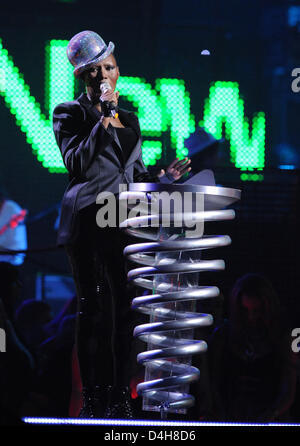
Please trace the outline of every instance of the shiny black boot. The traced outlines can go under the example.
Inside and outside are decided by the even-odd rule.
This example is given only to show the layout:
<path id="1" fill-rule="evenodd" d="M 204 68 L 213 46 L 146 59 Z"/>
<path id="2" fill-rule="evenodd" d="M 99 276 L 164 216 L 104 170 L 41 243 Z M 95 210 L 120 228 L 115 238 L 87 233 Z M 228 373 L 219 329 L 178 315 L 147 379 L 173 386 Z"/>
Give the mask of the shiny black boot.
<path id="1" fill-rule="evenodd" d="M 95 387 L 94 402 L 94 406 L 95 418 L 103 418 L 107 404 L 107 387 L 97 386 Z"/>
<path id="2" fill-rule="evenodd" d="M 95 417 L 94 410 L 94 391 L 91 389 L 83 388 L 82 390 L 82 394 L 83 404 L 78 416 L 80 417 L 78 418 L 93 418 Z"/>
<path id="3" fill-rule="evenodd" d="M 96 388 L 90 389 L 84 388 L 82 393 L 83 397 L 83 405 L 80 411 L 79 416 L 81 418 L 103 418 L 105 410 L 107 403 L 107 390 L 99 386 L 94 387 Z"/>
<path id="4" fill-rule="evenodd" d="M 108 404 L 103 418 L 117 419 L 116 418 L 124 419 L 122 418 L 134 418 L 133 410 L 131 402 L 130 390 L 129 387 L 114 387 L 110 386 L 108 389 Z"/>

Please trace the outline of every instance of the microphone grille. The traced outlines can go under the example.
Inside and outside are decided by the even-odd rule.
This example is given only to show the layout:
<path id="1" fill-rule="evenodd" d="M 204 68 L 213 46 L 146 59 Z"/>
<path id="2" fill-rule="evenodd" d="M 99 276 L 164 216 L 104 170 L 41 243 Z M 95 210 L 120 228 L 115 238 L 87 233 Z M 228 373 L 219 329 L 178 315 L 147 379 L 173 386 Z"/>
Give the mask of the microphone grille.
<path id="1" fill-rule="evenodd" d="M 108 82 L 104 82 L 100 84 L 100 89 L 102 93 L 104 93 L 109 90 L 111 90 L 111 87 L 109 83 Z"/>

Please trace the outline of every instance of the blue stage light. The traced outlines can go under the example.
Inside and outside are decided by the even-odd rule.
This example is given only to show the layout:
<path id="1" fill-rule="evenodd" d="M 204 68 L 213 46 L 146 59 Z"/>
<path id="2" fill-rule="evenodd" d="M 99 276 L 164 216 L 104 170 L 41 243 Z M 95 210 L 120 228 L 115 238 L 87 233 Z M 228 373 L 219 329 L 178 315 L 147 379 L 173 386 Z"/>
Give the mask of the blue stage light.
<path id="1" fill-rule="evenodd" d="M 279 426 L 300 426 L 300 424 L 294 423 L 253 423 L 231 422 L 209 422 L 187 421 L 168 421 L 148 420 L 104 419 L 92 419 L 70 418 L 53 418 L 31 417 L 24 417 L 22 421 L 29 424 L 52 425 L 92 425 L 115 426 L 147 426 L 151 427 L 160 426 L 170 426 L 168 427 L 177 426 L 188 426 L 192 427 L 201 426 L 233 426 L 231 427 L 240 426 L 264 426 L 268 427 Z"/>
<path id="2" fill-rule="evenodd" d="M 278 168 L 282 170 L 295 170 L 297 167 L 294 165 L 279 165 Z"/>

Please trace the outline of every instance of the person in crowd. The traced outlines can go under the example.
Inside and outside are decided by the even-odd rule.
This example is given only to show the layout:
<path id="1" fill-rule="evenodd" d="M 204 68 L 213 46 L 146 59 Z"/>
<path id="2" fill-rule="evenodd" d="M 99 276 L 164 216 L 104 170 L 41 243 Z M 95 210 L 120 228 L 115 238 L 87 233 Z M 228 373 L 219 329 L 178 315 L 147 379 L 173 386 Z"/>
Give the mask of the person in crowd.
<path id="1" fill-rule="evenodd" d="M 237 280 L 232 290 L 229 307 L 229 319 L 223 324 L 216 328 L 209 343 L 208 349 L 210 369 L 210 381 L 213 403 L 212 418 L 224 421 L 265 422 L 284 420 L 288 418 L 290 408 L 294 400 L 296 381 L 295 356 L 292 351 L 290 330 L 286 331 L 286 321 L 283 320 L 278 297 L 268 279 L 258 274 L 247 274 Z"/>
<path id="2" fill-rule="evenodd" d="M 11 250 L 27 250 L 27 233 L 24 221 L 27 211 L 23 209 L 14 201 L 5 197 L 5 195 L 0 189 L 0 251 Z M 0 261 L 10 263 L 18 266 L 23 264 L 26 254 L 22 252 L 14 254 L 2 252 L 4 253 L 0 253 Z"/>
<path id="3" fill-rule="evenodd" d="M 51 319 L 44 327 L 45 331 L 48 335 L 48 337 L 50 337 L 54 336 L 58 332 L 60 325 L 65 317 L 71 315 L 76 315 L 77 299 L 75 294 L 74 296 L 68 299 L 64 304 L 61 309 L 54 318 Z"/>
<path id="4" fill-rule="evenodd" d="M 52 319 L 52 313 L 51 306 L 46 302 L 33 299 L 27 299 L 16 309 L 15 316 L 15 324 L 19 334 L 26 345 L 32 353 L 36 352 L 39 346 L 47 337 L 46 326 Z"/>
<path id="5" fill-rule="evenodd" d="M 28 397 L 35 376 L 36 364 L 34 358 L 28 349 L 22 342 L 16 329 L 14 319 L 14 311 L 20 295 L 21 287 L 19 276 L 19 272 L 16 266 L 6 262 L 0 262 L 0 324 L 2 340 L 1 345 L 5 351 L 0 353 L 0 422 L 2 425 L 7 424 L 16 424 L 21 422 L 22 407 Z"/>

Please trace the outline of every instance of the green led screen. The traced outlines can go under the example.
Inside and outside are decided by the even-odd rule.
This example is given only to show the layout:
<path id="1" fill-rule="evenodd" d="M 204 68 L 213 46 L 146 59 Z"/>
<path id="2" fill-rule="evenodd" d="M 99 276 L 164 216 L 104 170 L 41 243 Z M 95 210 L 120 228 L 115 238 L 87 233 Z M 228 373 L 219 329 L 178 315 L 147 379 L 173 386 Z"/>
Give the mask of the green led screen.
<path id="1" fill-rule="evenodd" d="M 0 40 L 0 93 L 11 113 L 15 115 L 17 125 L 25 135 L 27 141 L 31 146 L 34 154 L 44 167 L 52 173 L 65 173 L 66 169 L 53 134 L 51 118 L 54 107 L 59 103 L 74 100 L 74 82 L 73 69 L 66 57 L 67 40 L 51 40 L 46 46 L 45 83 L 45 100 L 47 117 L 42 113 L 40 105 L 30 93 L 29 87 Z M 181 158 L 189 154 L 183 143 L 196 129 L 195 117 L 190 113 L 190 97 L 183 80 L 163 78 L 156 80 L 154 87 L 141 77 L 120 76 L 117 86 L 121 96 L 132 103 L 136 108 L 143 137 L 142 149 L 144 162 L 147 166 L 155 164 L 162 156 L 162 143 L 157 140 L 151 140 L 152 137 L 159 138 L 166 132 L 170 132 L 170 150 L 174 150 L 174 156 Z M 197 123 L 218 138 L 222 138 L 222 128 L 225 128 L 225 138 L 230 142 L 230 159 L 234 166 L 242 171 L 263 170 L 265 165 L 265 115 L 262 111 L 254 114 L 251 125 L 251 137 L 249 120 L 244 114 L 244 102 L 240 95 L 238 82 L 218 81 L 210 85 L 208 97 L 204 101 L 203 118 Z M 241 174 L 241 180 L 261 181 L 262 175 Z"/>

